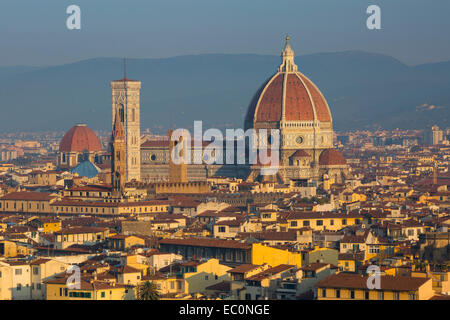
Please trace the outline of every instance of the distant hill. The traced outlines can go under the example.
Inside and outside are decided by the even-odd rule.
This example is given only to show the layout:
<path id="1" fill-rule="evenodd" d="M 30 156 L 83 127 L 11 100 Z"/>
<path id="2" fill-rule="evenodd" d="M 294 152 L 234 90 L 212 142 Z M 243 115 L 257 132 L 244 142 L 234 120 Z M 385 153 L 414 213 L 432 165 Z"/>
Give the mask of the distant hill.
<path id="1" fill-rule="evenodd" d="M 358 51 L 320 53 L 295 57 L 299 70 L 313 80 L 323 92 L 331 108 L 335 129 L 342 130 L 380 127 L 389 128 L 423 128 L 432 124 L 448 127 L 450 114 L 450 61 L 416 66 L 408 66 L 389 56 Z M 242 128 L 246 109 L 254 93 L 263 82 L 275 72 L 280 62 L 280 56 L 241 54 L 209 54 L 184 56 L 162 59 L 127 59 L 127 77 L 142 81 L 141 102 L 141 127 L 164 133 L 171 122 L 178 127 L 190 128 L 195 120 L 204 120 L 204 127 Z M 96 58 L 65 65 L 46 67 L 0 67 L 0 110 L 0 131 L 23 130 L 65 130 L 79 122 L 87 123 L 93 129 L 111 129 L 111 97 L 109 81 L 122 78 L 122 58 Z"/>

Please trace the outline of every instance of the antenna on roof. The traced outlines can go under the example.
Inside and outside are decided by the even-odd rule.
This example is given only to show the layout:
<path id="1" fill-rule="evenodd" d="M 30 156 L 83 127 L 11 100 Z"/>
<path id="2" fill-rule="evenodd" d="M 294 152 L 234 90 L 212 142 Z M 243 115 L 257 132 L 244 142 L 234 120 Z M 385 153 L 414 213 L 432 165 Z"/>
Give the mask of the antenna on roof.
<path id="1" fill-rule="evenodd" d="M 124 79 L 126 79 L 126 58 L 123 58 L 123 62 L 124 72 Z"/>

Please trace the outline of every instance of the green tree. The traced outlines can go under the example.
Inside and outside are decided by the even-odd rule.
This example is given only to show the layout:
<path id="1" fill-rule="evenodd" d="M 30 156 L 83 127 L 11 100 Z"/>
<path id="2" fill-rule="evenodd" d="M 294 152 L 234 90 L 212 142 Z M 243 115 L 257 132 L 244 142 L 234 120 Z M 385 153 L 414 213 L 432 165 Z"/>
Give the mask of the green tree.
<path id="1" fill-rule="evenodd" d="M 139 297 L 138 295 L 139 300 L 159 300 L 160 297 L 159 294 L 156 284 L 152 282 L 148 281 L 147 280 L 144 284 L 139 287 Z"/>

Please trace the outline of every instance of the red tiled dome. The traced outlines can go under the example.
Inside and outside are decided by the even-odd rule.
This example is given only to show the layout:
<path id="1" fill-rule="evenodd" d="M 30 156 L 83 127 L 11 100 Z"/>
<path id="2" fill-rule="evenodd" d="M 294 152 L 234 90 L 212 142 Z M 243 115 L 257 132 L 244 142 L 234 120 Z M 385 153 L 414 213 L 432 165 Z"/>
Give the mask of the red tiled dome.
<path id="1" fill-rule="evenodd" d="M 294 62 L 294 53 L 287 42 L 283 54 L 283 61 L 277 73 L 264 83 L 257 92 L 253 98 L 248 109 L 246 119 L 246 128 L 253 127 L 254 122 L 280 122 L 284 116 L 284 121 L 310 121 L 331 122 L 332 118 L 328 104 L 320 91 L 310 79 L 297 70 L 297 67 Z"/>
<path id="2" fill-rule="evenodd" d="M 305 76 L 299 72 L 295 73 L 278 73 L 271 78 L 262 90 L 255 96 L 249 108 L 249 112 L 247 121 L 256 122 L 277 122 L 282 120 L 283 110 L 283 99 L 284 101 L 284 110 L 285 120 L 290 121 L 310 121 L 317 120 L 323 122 L 331 122 L 331 114 L 327 102 L 317 87 Z"/>
<path id="3" fill-rule="evenodd" d="M 94 132 L 84 124 L 78 124 L 67 131 L 60 142 L 59 149 L 60 152 L 78 152 L 89 151 L 91 152 L 102 151 L 102 146 L 98 138 Z"/>
<path id="4" fill-rule="evenodd" d="M 323 166 L 330 165 L 345 165 L 347 164 L 345 159 L 343 155 L 338 150 L 332 149 L 326 149 L 320 154 L 319 159 L 319 165 L 325 165 Z"/>

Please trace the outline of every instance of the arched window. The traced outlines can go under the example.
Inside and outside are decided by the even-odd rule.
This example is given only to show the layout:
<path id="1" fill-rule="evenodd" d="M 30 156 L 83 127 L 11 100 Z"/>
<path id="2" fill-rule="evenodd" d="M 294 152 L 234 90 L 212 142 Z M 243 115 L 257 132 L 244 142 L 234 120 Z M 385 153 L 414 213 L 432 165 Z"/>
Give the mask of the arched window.
<path id="1" fill-rule="evenodd" d="M 124 106 L 122 105 L 120 105 L 119 109 L 119 113 L 120 121 L 123 122 L 124 122 Z"/>

